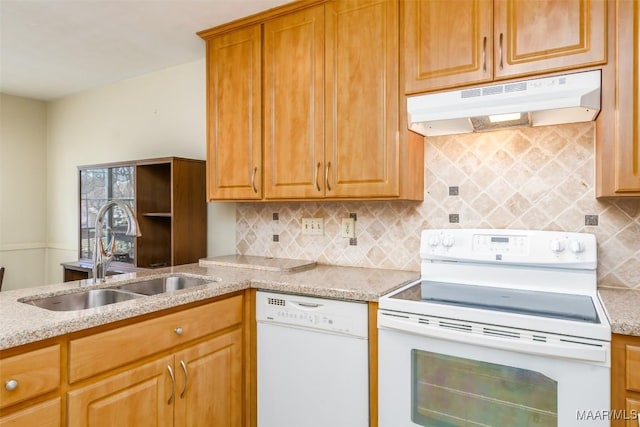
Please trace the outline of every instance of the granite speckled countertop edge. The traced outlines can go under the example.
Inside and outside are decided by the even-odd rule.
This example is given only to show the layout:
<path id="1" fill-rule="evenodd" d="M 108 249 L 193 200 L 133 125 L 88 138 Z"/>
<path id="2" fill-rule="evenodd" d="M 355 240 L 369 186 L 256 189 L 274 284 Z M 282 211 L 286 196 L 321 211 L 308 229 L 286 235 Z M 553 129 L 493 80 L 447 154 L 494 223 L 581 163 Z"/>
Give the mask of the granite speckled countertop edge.
<path id="1" fill-rule="evenodd" d="M 122 320 L 251 288 L 329 298 L 366 302 L 375 302 L 383 295 L 419 278 L 419 272 L 322 265 L 302 271 L 281 272 L 220 266 L 201 266 L 197 263 L 141 272 L 109 276 L 104 284 L 95 285 L 85 280 L 0 292 L 0 351 Z M 169 274 L 177 274 L 195 277 L 211 278 L 212 282 L 200 287 L 140 298 L 86 310 L 59 312 L 46 310 L 17 301 L 23 299 L 77 292 L 84 285 L 84 289 L 107 288 L 129 283 L 144 278 L 160 277 Z"/>
<path id="2" fill-rule="evenodd" d="M 601 300 L 605 308 L 611 327 L 612 333 L 627 335 L 640 336 L 640 289 L 637 288 L 633 289 L 602 287 L 597 289 Z"/>
<path id="3" fill-rule="evenodd" d="M 318 264 L 313 268 L 302 271 L 283 272 L 222 266 L 203 266 L 196 263 L 187 265 L 107 277 L 106 284 L 89 286 L 93 287 L 112 287 L 144 278 L 152 278 L 170 274 L 219 279 L 201 287 L 152 296 L 87 310 L 68 312 L 54 312 L 18 302 L 19 299 L 76 292 L 85 281 L 70 282 L 39 287 L 0 292 L 0 350 L 3 350 L 142 315 L 251 288 L 321 297 L 367 302 L 376 301 L 383 295 L 419 278 L 420 272 L 336 266 Z M 599 288 L 599 293 L 609 319 L 613 333 L 640 336 L 640 289 Z"/>

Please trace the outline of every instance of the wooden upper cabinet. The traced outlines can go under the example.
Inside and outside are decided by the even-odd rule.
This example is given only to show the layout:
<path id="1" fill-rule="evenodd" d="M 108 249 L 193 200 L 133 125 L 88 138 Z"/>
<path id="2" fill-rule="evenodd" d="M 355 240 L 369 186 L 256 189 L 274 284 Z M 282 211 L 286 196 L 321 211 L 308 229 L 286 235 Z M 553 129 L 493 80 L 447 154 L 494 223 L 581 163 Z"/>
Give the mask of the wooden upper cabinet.
<path id="1" fill-rule="evenodd" d="M 325 128 L 326 132 L 325 155 L 325 192 L 328 197 L 397 197 L 399 193 L 399 169 L 398 66 L 398 2 L 385 0 L 352 0 L 348 1 L 333 1 L 326 4 L 326 91 Z"/>
<path id="2" fill-rule="evenodd" d="M 640 197 L 640 26 L 640 1 L 612 0 L 610 5 L 609 48 L 612 58 L 603 69 L 602 82 L 602 108 L 596 123 L 596 197 Z"/>
<path id="3" fill-rule="evenodd" d="M 558 1 L 522 0 L 494 0 L 494 44 L 495 54 L 494 69 L 496 78 L 502 78 L 602 64 L 606 62 L 606 19 L 605 0 L 566 0 Z"/>
<path id="4" fill-rule="evenodd" d="M 606 52 L 606 0 L 567 0 L 551 1 L 529 0 L 462 0 L 453 2 L 444 0 L 404 1 L 404 56 L 406 81 L 405 86 L 406 93 L 417 93 L 531 75 L 535 75 L 603 64 L 607 61 Z"/>
<path id="5" fill-rule="evenodd" d="M 493 79 L 493 0 L 468 0 L 460 1 L 438 0 L 402 2 L 404 22 L 404 40 L 406 80 L 405 87 L 407 93 L 412 93 L 490 81 Z"/>
<path id="6" fill-rule="evenodd" d="M 423 199 L 423 144 L 409 140 L 405 125 L 404 99 L 399 90 L 399 0 L 305 0 L 284 5 L 254 16 L 198 33 L 207 41 L 208 87 L 208 178 L 209 200 L 272 200 Z"/>
<path id="7" fill-rule="evenodd" d="M 324 160 L 324 6 L 321 5 L 289 14 L 266 22 L 264 26 L 264 148 L 265 197 L 278 199 L 287 198 L 315 198 L 324 196 L 324 184 L 323 180 Z"/>
<path id="8" fill-rule="evenodd" d="M 206 40 L 207 68 L 207 114 L 208 126 L 207 163 L 207 184 L 208 200 L 262 199 L 262 121 L 261 28 L 259 24 L 235 30 Z"/>

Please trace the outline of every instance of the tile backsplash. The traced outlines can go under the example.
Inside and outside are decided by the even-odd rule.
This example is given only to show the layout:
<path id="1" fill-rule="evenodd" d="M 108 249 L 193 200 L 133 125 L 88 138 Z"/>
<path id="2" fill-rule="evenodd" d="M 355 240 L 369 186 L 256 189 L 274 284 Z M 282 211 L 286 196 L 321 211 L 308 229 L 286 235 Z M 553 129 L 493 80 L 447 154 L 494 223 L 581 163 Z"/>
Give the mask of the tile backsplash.
<path id="1" fill-rule="evenodd" d="M 375 268 L 420 270 L 419 250 L 420 231 L 427 228 L 488 228 L 537 229 L 588 232 L 596 235 L 599 247 L 598 286 L 640 287 L 640 199 L 596 200 L 594 194 L 594 123 L 574 124 L 474 134 L 432 137 L 425 140 L 425 196 L 423 202 L 368 201 L 364 202 L 302 202 L 238 203 L 237 208 L 236 250 L 240 254 L 315 260 L 324 263 Z M 302 235 L 302 217 L 320 217 L 324 219 L 325 232 L 323 236 Z M 355 240 L 341 237 L 341 222 L 356 213 Z"/>

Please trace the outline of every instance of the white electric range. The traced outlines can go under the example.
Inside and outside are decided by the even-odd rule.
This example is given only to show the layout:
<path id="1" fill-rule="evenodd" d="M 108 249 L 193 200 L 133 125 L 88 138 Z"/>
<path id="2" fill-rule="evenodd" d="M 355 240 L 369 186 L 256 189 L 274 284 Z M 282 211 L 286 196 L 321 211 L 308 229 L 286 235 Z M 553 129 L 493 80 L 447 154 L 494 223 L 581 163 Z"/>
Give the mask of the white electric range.
<path id="1" fill-rule="evenodd" d="M 610 326 L 596 288 L 597 244 L 592 234 L 525 230 L 452 229 L 422 231 L 420 255 L 422 260 L 421 279 L 380 298 L 378 316 L 379 338 L 379 421 L 381 427 L 424 426 L 609 426 L 610 390 Z"/>

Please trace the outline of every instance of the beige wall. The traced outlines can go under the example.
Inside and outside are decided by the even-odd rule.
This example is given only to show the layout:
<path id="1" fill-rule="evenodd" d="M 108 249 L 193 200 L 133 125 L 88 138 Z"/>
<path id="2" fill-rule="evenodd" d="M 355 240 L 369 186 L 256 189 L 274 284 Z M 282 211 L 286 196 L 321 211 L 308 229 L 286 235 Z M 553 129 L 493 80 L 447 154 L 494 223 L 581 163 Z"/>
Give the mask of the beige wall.
<path id="1" fill-rule="evenodd" d="M 46 104 L 40 101 L 0 94 L 0 265 L 6 267 L 3 289 L 35 286 L 45 282 L 46 231 L 45 210 L 46 160 Z"/>
<path id="2" fill-rule="evenodd" d="M 203 59 L 104 87 L 80 93 L 43 104 L 41 121 L 43 129 L 46 122 L 46 138 L 42 129 L 41 143 L 42 153 L 46 145 L 46 159 L 43 154 L 35 171 L 39 176 L 38 185 L 27 188 L 26 193 L 30 199 L 36 200 L 41 213 L 36 228 L 40 231 L 40 242 L 47 242 L 44 257 L 45 272 L 36 284 L 62 282 L 61 262 L 77 259 L 78 225 L 78 196 L 77 165 L 169 156 L 177 156 L 204 159 L 206 154 L 205 63 Z M 233 253 L 235 249 L 235 205 L 213 203 L 208 205 L 208 256 Z M 3 206 L 11 199 L 3 192 L 0 197 Z M 24 162 L 18 169 L 23 173 L 32 163 Z M 26 132 L 32 124 L 22 123 L 17 127 Z M 30 228 L 25 223 L 23 231 L 14 231 L 23 237 Z M 5 162 L 3 153 L 2 175 L 6 175 Z M 25 217 L 21 214 L 17 214 L 20 221 Z"/>

